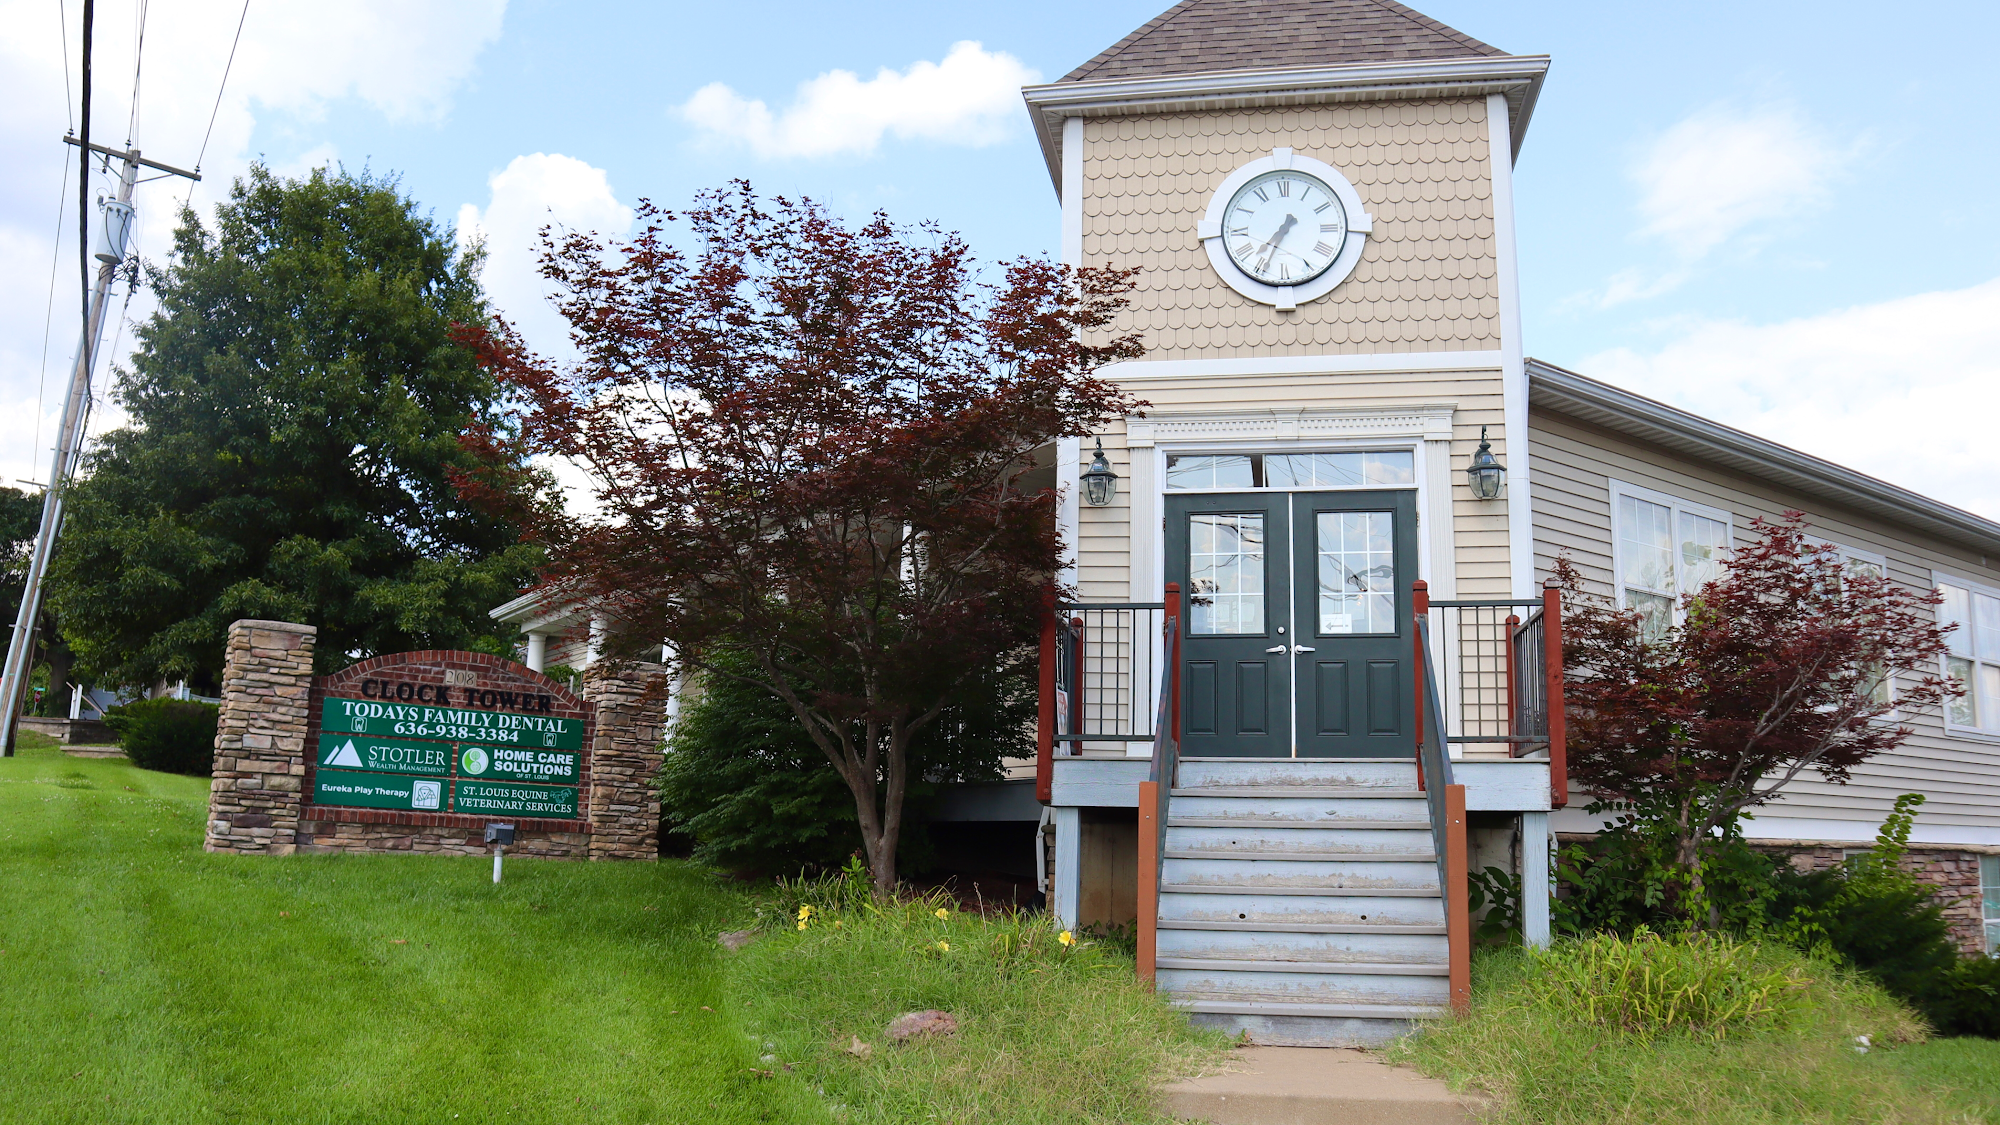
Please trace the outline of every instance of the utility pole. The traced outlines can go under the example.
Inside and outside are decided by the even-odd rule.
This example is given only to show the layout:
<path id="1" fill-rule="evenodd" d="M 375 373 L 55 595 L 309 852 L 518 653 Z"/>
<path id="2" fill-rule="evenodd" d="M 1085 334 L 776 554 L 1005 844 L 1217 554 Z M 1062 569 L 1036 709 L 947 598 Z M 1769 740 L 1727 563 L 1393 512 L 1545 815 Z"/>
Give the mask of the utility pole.
<path id="1" fill-rule="evenodd" d="M 127 258 L 127 245 L 135 212 L 130 200 L 142 166 L 197 181 L 201 175 L 142 158 L 138 149 L 123 151 L 65 136 L 65 142 L 124 162 L 116 199 L 102 201 L 93 252 L 100 265 L 76 357 L 44 497 L 44 508 L 0 682 L 0 757 L 15 754 L 18 726 L 33 670 L 36 627 L 42 603 L 43 583 L 61 526 L 67 490 L 80 461 L 91 396 L 92 373 L 109 302 L 109 293 L 114 277 Z"/>

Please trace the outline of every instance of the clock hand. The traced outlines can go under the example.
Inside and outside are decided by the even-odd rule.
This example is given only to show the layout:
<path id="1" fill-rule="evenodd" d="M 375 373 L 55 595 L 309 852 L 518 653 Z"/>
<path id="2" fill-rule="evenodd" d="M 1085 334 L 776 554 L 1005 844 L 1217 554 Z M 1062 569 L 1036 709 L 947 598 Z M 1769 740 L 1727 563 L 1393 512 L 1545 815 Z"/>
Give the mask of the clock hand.
<path id="1" fill-rule="evenodd" d="M 1297 223 L 1297 217 L 1288 213 L 1286 219 L 1274 233 L 1258 250 L 1264 254 L 1256 268 L 1260 271 L 1268 267 L 1271 252 L 1275 251 L 1281 241 Z"/>

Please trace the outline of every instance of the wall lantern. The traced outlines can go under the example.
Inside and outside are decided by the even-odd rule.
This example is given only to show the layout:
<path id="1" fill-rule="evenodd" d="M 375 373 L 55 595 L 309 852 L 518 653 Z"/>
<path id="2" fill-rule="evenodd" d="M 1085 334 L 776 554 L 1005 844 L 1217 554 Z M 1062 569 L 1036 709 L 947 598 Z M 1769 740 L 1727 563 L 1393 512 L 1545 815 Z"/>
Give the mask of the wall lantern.
<path id="1" fill-rule="evenodd" d="M 1115 495 L 1118 477 L 1110 466 L 1102 447 L 1101 438 L 1096 441 L 1095 456 L 1088 469 L 1081 474 L 1085 501 L 1089 506 L 1102 507 L 1109 505 Z"/>
<path id="2" fill-rule="evenodd" d="M 1481 500 L 1493 500 L 1499 497 L 1505 478 L 1506 470 L 1492 454 L 1486 433 L 1486 427 L 1482 425 L 1481 442 L 1467 470 L 1468 485 L 1475 498 Z"/>

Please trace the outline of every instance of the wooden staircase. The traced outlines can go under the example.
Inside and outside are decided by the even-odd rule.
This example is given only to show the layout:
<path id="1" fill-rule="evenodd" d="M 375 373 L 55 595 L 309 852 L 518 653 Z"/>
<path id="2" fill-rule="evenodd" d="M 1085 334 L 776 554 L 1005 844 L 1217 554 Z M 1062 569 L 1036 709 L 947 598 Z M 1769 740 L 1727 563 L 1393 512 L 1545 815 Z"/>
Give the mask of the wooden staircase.
<path id="1" fill-rule="evenodd" d="M 1412 760 L 1184 758 L 1165 804 L 1154 965 L 1156 985 L 1197 1023 L 1279 1046 L 1357 1046 L 1378 1044 L 1408 1031 L 1412 1020 L 1443 1015 L 1450 1006 L 1448 938 L 1432 818 Z"/>

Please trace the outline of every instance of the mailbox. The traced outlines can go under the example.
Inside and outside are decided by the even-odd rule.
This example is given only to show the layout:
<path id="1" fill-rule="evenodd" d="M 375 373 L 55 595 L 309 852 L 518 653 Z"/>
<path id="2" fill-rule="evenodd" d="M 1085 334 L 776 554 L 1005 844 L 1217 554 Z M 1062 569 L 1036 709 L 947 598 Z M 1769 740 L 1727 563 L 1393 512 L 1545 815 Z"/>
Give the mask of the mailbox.
<path id="1" fill-rule="evenodd" d="M 498 823 L 488 823 L 485 827 L 485 842 L 489 844 L 497 844 L 507 846 L 514 844 L 516 826 L 512 824 Z"/>

